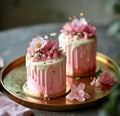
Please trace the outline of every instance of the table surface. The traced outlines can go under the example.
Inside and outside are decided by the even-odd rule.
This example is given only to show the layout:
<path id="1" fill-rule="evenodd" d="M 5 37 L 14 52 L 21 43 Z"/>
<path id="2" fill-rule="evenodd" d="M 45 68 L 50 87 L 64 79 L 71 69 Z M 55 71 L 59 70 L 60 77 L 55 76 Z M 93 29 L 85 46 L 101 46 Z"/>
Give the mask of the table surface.
<path id="1" fill-rule="evenodd" d="M 0 31 L 0 56 L 4 59 L 5 65 L 9 63 L 15 59 L 16 58 L 24 54 L 26 54 L 27 48 L 29 45 L 29 43 L 33 37 L 35 37 L 41 34 L 44 35 L 49 34 L 53 32 L 57 32 L 58 35 L 60 32 L 59 30 L 62 28 L 63 24 L 64 23 L 53 23 L 51 24 L 42 24 L 16 28 L 2 31 Z M 101 26 L 97 25 L 97 40 L 98 42 L 97 47 L 97 51 L 102 53 L 113 59 L 115 59 L 118 53 L 119 54 L 120 52 L 120 40 L 116 39 L 115 37 L 111 37 L 107 35 L 107 27 L 105 26 Z M 35 116 L 57 116 L 69 116 L 96 116 L 99 110 L 102 105 L 102 103 L 98 103 L 100 104 L 96 104 L 86 109 L 87 108 L 80 109 L 76 111 L 70 111 L 64 112 L 66 111 L 60 112 L 50 111 L 46 111 L 34 109 L 32 109 Z M 120 110 L 120 104 L 119 106 L 119 112 Z"/>

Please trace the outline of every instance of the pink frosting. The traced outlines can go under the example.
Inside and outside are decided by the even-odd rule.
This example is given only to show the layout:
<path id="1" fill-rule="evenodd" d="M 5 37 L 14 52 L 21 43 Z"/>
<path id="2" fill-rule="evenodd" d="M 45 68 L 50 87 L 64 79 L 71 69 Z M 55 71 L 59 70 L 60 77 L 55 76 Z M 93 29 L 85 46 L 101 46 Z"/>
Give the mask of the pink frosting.
<path id="1" fill-rule="evenodd" d="M 42 69 L 38 67 L 42 67 L 39 65 L 35 65 L 35 67 L 34 72 L 32 68 L 33 63 L 31 63 L 28 65 L 27 66 L 27 84 L 28 88 L 32 93 L 37 94 L 41 96 L 47 97 L 52 96 L 61 92 L 61 94 L 65 93 L 66 85 L 66 79 L 65 62 L 65 57 L 64 59 L 60 61 L 61 62 L 55 64 L 51 63 L 48 68 Z M 62 91 L 65 91 L 63 92 Z"/>
<path id="2" fill-rule="evenodd" d="M 59 58 L 61 55 L 61 51 L 62 50 L 58 49 L 58 45 L 57 41 L 54 41 L 50 39 L 47 39 L 47 40 L 42 37 L 43 36 L 39 36 L 37 37 L 32 39 L 31 43 L 30 41 L 30 46 L 28 47 L 27 52 L 29 55 L 28 59 L 29 58 L 30 58 L 35 62 L 43 60 L 49 60 Z"/>
<path id="3" fill-rule="evenodd" d="M 75 35 L 77 34 L 82 36 L 82 38 L 88 39 L 93 36 L 95 35 L 96 31 L 96 27 L 95 26 L 87 25 L 87 21 L 86 24 L 84 19 L 83 21 L 83 18 L 79 20 L 75 19 L 77 20 L 73 20 L 73 22 L 69 23 L 67 23 L 64 25 L 62 30 L 60 31 L 63 33 L 66 35 L 67 35 L 71 38 Z"/>

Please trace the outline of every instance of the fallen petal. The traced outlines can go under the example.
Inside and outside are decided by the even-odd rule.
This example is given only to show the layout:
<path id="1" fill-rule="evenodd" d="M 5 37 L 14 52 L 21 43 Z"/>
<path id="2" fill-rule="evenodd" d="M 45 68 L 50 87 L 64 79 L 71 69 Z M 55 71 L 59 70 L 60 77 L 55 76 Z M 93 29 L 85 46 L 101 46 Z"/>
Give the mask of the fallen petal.
<path id="1" fill-rule="evenodd" d="M 84 96 L 85 93 L 84 90 L 81 90 L 77 91 L 80 96 Z"/>
<path id="2" fill-rule="evenodd" d="M 89 99 L 90 97 L 90 95 L 86 92 L 85 91 L 85 95 L 84 95 L 86 99 Z"/>
<path id="3" fill-rule="evenodd" d="M 95 86 L 95 84 L 96 78 L 94 78 L 92 82 L 90 84 L 91 86 Z"/>
<path id="4" fill-rule="evenodd" d="M 71 86 L 71 91 L 76 91 L 77 89 L 76 85 L 72 83 Z"/>
<path id="5" fill-rule="evenodd" d="M 79 83 L 78 88 L 78 92 L 80 90 L 84 90 L 85 88 L 85 84 L 83 83 Z"/>
<path id="6" fill-rule="evenodd" d="M 95 87 L 100 87 L 101 85 L 100 79 L 98 79 L 100 78 L 96 79 L 95 83 Z"/>

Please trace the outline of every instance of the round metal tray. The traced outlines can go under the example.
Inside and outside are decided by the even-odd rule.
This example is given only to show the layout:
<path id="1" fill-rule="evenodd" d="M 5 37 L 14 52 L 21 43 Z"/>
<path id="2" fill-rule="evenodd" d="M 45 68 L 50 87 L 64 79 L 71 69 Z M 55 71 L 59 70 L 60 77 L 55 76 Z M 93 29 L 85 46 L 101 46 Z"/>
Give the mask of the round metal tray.
<path id="1" fill-rule="evenodd" d="M 64 96 L 60 98 L 49 100 L 42 100 L 33 98 L 26 95 L 23 90 L 23 86 L 26 80 L 26 76 L 25 59 L 25 55 L 16 59 L 6 66 L 3 70 L 1 76 L 1 82 L 4 89 L 8 96 L 12 99 L 20 104 L 24 105 L 28 107 L 40 109 L 45 110 L 63 111 L 64 110 L 73 110 L 81 108 L 92 104 L 102 99 L 112 92 L 110 87 L 103 85 L 99 88 L 92 87 L 90 84 L 91 80 L 92 82 L 91 78 L 88 77 L 80 78 L 79 81 L 85 83 L 86 87 L 85 91 L 90 94 L 90 99 L 87 100 L 83 102 L 78 101 L 74 100 L 75 101 L 70 101 Z M 100 69 L 108 71 L 110 74 L 111 75 L 115 77 L 117 81 L 117 84 L 119 84 L 120 78 L 120 70 L 118 65 L 111 59 L 103 54 L 99 53 L 97 53 L 96 60 L 97 65 L 97 69 L 96 70 Z M 73 78 L 67 77 L 66 76 L 67 80 L 71 79 Z"/>

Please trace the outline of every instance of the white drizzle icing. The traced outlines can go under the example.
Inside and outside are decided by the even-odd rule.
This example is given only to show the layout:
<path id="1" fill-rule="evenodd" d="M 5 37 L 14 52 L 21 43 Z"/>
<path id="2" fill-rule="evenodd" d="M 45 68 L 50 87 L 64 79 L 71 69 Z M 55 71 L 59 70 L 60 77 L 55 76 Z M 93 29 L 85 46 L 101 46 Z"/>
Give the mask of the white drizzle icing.
<path id="1" fill-rule="evenodd" d="M 71 51 L 72 53 L 74 49 L 81 46 L 80 50 L 81 48 L 80 52 L 81 50 L 80 55 L 80 57 L 83 58 L 83 54 L 86 54 L 87 51 L 87 62 L 89 62 L 90 61 L 89 56 L 90 53 L 89 52 L 90 50 L 88 49 L 91 49 L 91 44 L 94 40 L 95 41 L 96 38 L 91 39 L 87 40 L 89 39 L 81 39 L 79 40 L 75 39 L 80 37 L 78 36 L 77 35 L 72 38 L 69 38 L 62 33 L 59 35 L 59 41 L 64 43 L 64 49 L 66 46 L 69 51 L 69 52 L 68 53 L 69 54 L 71 53 L 69 53 L 70 52 L 70 48 L 68 47 L 71 47 Z M 86 46 L 86 50 L 83 51 L 82 49 L 82 45 L 85 45 Z M 69 57 L 68 59 L 68 64 L 69 62 Z M 72 58 L 71 56 L 70 58 Z"/>
<path id="2" fill-rule="evenodd" d="M 63 78 L 64 80 L 63 75 L 64 74 L 60 72 L 63 72 L 63 66 L 66 60 L 66 56 L 64 55 L 63 54 L 60 58 L 52 60 L 41 61 L 39 62 L 34 62 L 29 59 L 27 59 L 27 54 L 26 56 L 26 67 L 30 72 L 31 70 L 32 79 L 38 83 L 38 85 L 42 87 L 45 86 L 45 92 L 44 96 L 47 97 L 48 95 L 48 87 L 47 82 L 49 78 L 49 74 L 48 76 L 47 74 L 49 67 L 53 65 L 58 67 L 59 65 L 60 75 L 60 84 L 62 87 L 63 83 Z M 55 76 L 57 75 L 53 75 L 51 78 L 53 81 L 53 78 L 57 78 Z M 38 74 L 39 72 L 40 77 L 41 77 L 43 78 L 39 78 Z M 34 78 L 36 77 L 37 79 Z"/>
<path id="3" fill-rule="evenodd" d="M 71 66 L 73 67 L 78 68 L 79 66 L 80 59 L 86 60 L 86 62 L 90 62 L 90 53 L 92 48 L 93 50 L 93 44 L 97 42 L 94 41 L 96 41 L 96 37 L 94 37 L 90 39 L 85 39 L 83 38 L 79 39 L 79 36 L 76 35 L 72 38 L 70 38 L 62 33 L 60 34 L 58 39 L 60 44 L 59 43 L 60 47 L 62 47 L 66 53 L 67 57 L 68 55 L 67 59 L 67 63 L 65 64 L 70 65 L 69 70 L 70 68 L 70 72 L 72 75 L 73 71 L 72 73 L 73 69 L 72 71 Z M 74 62 L 72 62 L 73 58 L 75 59 Z M 85 59 L 83 59 L 84 57 L 85 56 L 86 56 Z M 78 53 L 77 51 L 78 49 Z M 74 64 L 71 64 L 72 63 Z"/>
<path id="4" fill-rule="evenodd" d="M 75 49 L 75 54 L 76 58 L 75 63 L 75 68 L 78 68 L 78 58 L 79 54 L 78 49 Z"/>
<path id="5" fill-rule="evenodd" d="M 45 92 L 44 97 L 47 97 L 48 96 L 47 92 L 48 94 L 47 90 L 48 90 L 47 80 L 48 82 L 47 74 L 47 70 L 45 70 Z"/>
<path id="6" fill-rule="evenodd" d="M 32 65 L 30 66 L 33 71 L 35 71 L 35 67 L 36 65 L 38 69 L 41 70 L 45 69 L 46 70 L 50 67 L 48 66 L 55 65 L 60 65 L 58 64 L 62 62 L 61 61 L 66 57 L 61 56 L 61 57 L 56 60 L 57 59 L 43 61 L 35 62 L 32 61 L 28 59 L 26 61 L 26 68 L 28 65 Z M 45 61 L 45 65 L 44 63 Z"/>
<path id="7" fill-rule="evenodd" d="M 61 40 L 64 44 L 64 46 L 69 46 L 70 45 L 72 50 L 73 50 L 78 47 L 82 45 L 88 44 L 93 42 L 95 40 L 93 39 L 88 39 L 90 40 L 86 39 L 82 39 L 82 37 L 80 40 L 74 39 L 74 36 L 73 38 L 69 38 L 62 33 L 60 34 L 58 39 L 59 39 L 60 42 Z M 79 37 L 79 36 L 78 35 L 78 37 Z"/>

